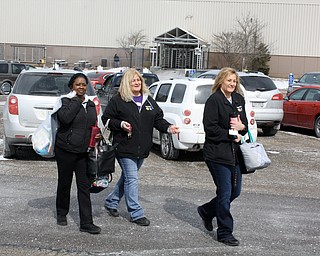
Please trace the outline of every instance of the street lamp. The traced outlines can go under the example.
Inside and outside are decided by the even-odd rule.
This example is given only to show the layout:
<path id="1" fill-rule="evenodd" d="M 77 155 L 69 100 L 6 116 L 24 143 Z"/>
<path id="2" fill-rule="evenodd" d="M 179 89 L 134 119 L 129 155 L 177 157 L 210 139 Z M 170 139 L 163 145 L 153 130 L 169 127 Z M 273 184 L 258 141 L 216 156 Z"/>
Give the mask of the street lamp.
<path id="1" fill-rule="evenodd" d="M 129 65 L 131 69 L 132 65 L 132 57 L 134 46 L 135 45 L 129 45 L 130 53 L 130 65 Z"/>

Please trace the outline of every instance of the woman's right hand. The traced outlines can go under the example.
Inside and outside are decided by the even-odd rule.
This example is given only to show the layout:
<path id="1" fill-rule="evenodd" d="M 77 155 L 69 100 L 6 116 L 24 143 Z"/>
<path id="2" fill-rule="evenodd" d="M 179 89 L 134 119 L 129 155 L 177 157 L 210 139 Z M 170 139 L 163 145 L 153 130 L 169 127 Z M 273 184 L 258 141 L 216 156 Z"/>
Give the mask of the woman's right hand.
<path id="1" fill-rule="evenodd" d="M 125 121 L 122 121 L 121 124 L 121 128 L 127 132 L 131 132 L 132 129 L 131 124 Z"/>

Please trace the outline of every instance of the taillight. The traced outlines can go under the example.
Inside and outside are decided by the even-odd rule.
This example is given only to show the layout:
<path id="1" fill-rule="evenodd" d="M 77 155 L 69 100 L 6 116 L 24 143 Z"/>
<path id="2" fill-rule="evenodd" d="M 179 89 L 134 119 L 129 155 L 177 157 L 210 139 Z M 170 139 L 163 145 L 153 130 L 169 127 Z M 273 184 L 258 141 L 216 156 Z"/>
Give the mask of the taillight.
<path id="1" fill-rule="evenodd" d="M 18 115 L 18 98 L 15 96 L 10 96 L 8 102 L 8 109 L 10 114 L 14 115 Z"/>
<path id="2" fill-rule="evenodd" d="M 184 110 L 183 114 L 186 116 L 190 116 L 191 115 L 191 111 L 189 110 Z"/>
<path id="3" fill-rule="evenodd" d="M 283 100 L 283 94 L 280 93 L 278 94 L 273 95 L 272 100 Z"/>
<path id="4" fill-rule="evenodd" d="M 253 117 L 254 117 L 255 113 L 254 111 L 250 111 L 250 116 Z"/>
<path id="5" fill-rule="evenodd" d="M 190 116 L 191 114 L 191 110 L 186 109 L 186 110 L 183 111 L 183 115 L 186 116 Z M 184 118 L 183 121 L 183 123 L 188 125 L 189 124 L 191 123 L 191 119 L 189 118 Z"/>
<path id="6" fill-rule="evenodd" d="M 100 113 L 101 106 L 100 101 L 96 96 L 93 100 L 94 103 L 96 108 L 97 115 L 101 114 Z"/>

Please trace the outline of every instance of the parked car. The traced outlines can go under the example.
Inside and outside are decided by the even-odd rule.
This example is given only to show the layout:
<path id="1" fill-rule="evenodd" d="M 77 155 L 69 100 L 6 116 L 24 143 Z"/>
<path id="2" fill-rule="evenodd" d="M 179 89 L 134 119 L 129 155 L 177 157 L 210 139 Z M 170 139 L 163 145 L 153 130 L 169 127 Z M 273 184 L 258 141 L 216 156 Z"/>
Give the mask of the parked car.
<path id="1" fill-rule="evenodd" d="M 293 91 L 287 96 L 285 98 L 283 106 L 284 112 L 284 116 L 282 122 L 282 126 L 291 126 L 309 129 L 313 129 L 317 137 L 320 137 L 320 85 L 315 85 L 313 86 L 304 86 L 297 89 Z"/>
<path id="2" fill-rule="evenodd" d="M 99 71 L 95 70 L 96 71 L 90 71 L 85 73 L 90 80 L 93 87 L 96 89 L 96 84 L 100 84 L 102 86 L 104 82 L 107 75 L 114 73 L 115 72 L 106 71 L 108 70 L 103 71 Z"/>
<path id="3" fill-rule="evenodd" d="M 102 106 L 103 110 L 107 104 L 113 96 L 117 93 L 124 73 L 122 72 L 119 72 L 107 75 L 106 75 L 104 84 L 101 86 L 96 86 L 98 96 L 101 101 Z M 149 86 L 153 83 L 157 81 L 159 81 L 159 79 L 157 75 L 153 73 L 141 73 L 142 76 L 145 80 L 146 85 Z"/>
<path id="4" fill-rule="evenodd" d="M 305 73 L 299 80 L 294 82 L 295 83 L 291 84 L 293 85 L 288 87 L 287 94 L 288 94 L 294 90 L 302 86 L 311 85 L 320 85 L 320 72 L 307 72 L 309 73 Z"/>
<path id="5" fill-rule="evenodd" d="M 153 136 L 153 143 L 161 146 L 160 147 L 161 156 L 165 159 L 178 159 L 180 151 L 200 151 L 203 147 L 205 139 L 205 134 L 202 121 L 203 117 L 204 106 L 207 99 L 211 94 L 211 89 L 213 84 L 211 80 L 195 78 L 184 78 L 182 79 L 175 79 L 159 81 L 152 84 L 149 88 L 153 97 L 162 109 L 164 113 L 164 117 L 171 123 L 177 125 L 180 129 L 179 135 L 173 136 L 169 134 L 161 133 L 158 130 L 154 129 Z M 249 124 L 249 128 L 255 140 L 257 137 L 257 126 L 254 117 L 254 113 L 250 104 L 246 103 L 246 112 Z"/>
<path id="6" fill-rule="evenodd" d="M 13 85 L 17 77 L 22 70 L 27 69 L 35 69 L 35 67 L 29 64 L 25 64 L 21 63 L 6 61 L 0 61 L 0 94 L 8 95 L 11 91 Z"/>
<path id="7" fill-rule="evenodd" d="M 255 113 L 255 119 L 257 123 L 258 128 L 261 128 L 264 134 L 270 136 L 275 135 L 280 128 L 280 124 L 282 120 L 283 116 L 283 96 L 270 77 L 267 76 L 260 72 L 254 72 L 249 73 L 243 72 L 238 72 L 242 86 L 247 95 L 247 99 L 250 103 Z M 213 70 L 202 74 L 198 78 L 210 78 L 214 79 L 220 71 L 218 70 Z"/>
<path id="8" fill-rule="evenodd" d="M 50 114 L 58 97 L 66 94 L 70 92 L 70 88 L 68 86 L 68 82 L 73 74 L 77 73 L 76 71 L 64 69 L 52 70 L 54 69 L 33 69 L 35 70 L 22 71 L 19 75 L 13 87 L 12 91 L 8 96 L 3 109 L 3 118 L 4 130 L 3 145 L 3 156 L 6 158 L 15 157 L 18 148 L 24 146 L 31 147 L 32 143 L 31 138 L 33 133 L 42 121 L 46 119 L 47 115 Z M 101 109 L 99 100 L 90 82 L 87 87 L 87 94 L 96 105 L 98 114 L 101 114 Z"/>

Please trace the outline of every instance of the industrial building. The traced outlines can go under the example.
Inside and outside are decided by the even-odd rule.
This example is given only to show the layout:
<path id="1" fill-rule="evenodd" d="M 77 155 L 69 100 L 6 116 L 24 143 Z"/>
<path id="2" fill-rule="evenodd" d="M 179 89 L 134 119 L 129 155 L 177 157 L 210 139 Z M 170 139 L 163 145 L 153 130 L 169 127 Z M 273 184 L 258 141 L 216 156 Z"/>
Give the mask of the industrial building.
<path id="1" fill-rule="evenodd" d="M 0 0 L 1 8 L 0 25 L 0 59 L 32 63 L 39 65 L 49 65 L 57 61 L 65 66 L 93 66 L 101 65 L 107 67 L 113 67 L 113 57 L 116 52 L 120 58 L 120 65 L 129 65 L 130 60 L 135 67 L 151 66 L 161 68 L 205 68 L 220 67 L 224 64 L 212 43 L 213 35 L 222 32 L 226 32 L 235 28 L 238 20 L 247 15 L 259 19 L 265 26 L 262 32 L 263 41 L 269 46 L 271 55 L 269 75 L 275 77 L 285 77 L 292 72 L 298 77 L 306 71 L 320 71 L 320 49 L 319 45 L 320 37 L 320 3 L 316 0 L 131 0 L 44 0 L 12 1 Z M 147 37 L 143 44 L 131 45 L 125 49 L 118 43 L 128 35 L 140 31 Z"/>

